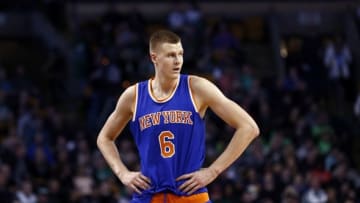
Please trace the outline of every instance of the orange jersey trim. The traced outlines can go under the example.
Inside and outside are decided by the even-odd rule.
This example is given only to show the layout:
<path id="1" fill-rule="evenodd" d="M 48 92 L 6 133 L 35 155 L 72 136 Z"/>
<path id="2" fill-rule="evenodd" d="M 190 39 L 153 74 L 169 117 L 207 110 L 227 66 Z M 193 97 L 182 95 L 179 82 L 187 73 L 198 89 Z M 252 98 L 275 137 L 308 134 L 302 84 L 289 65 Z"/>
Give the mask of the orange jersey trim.
<path id="1" fill-rule="evenodd" d="M 161 203 L 165 202 L 170 203 L 205 203 L 209 201 L 209 196 L 207 192 L 202 193 L 196 194 L 189 196 L 180 196 L 169 193 L 159 193 L 154 195 L 151 201 L 151 203 Z"/>
<path id="2" fill-rule="evenodd" d="M 158 103 L 164 103 L 170 100 L 174 95 L 177 90 L 178 86 L 180 82 L 180 77 L 179 75 L 177 83 L 173 90 L 172 91 L 167 97 L 163 98 L 157 98 L 154 93 L 152 86 L 152 82 L 154 80 L 151 78 L 149 79 L 148 84 L 148 90 L 149 94 L 153 101 L 154 101 Z"/>
<path id="3" fill-rule="evenodd" d="M 132 121 L 135 121 L 137 110 L 138 96 L 138 83 L 136 83 L 135 86 L 135 96 L 134 101 L 133 112 L 133 116 Z"/>
<path id="4" fill-rule="evenodd" d="M 193 105 L 196 112 L 199 113 L 197 104 L 193 96 L 193 93 L 191 87 L 191 77 L 189 74 L 188 79 L 188 85 L 190 97 Z"/>

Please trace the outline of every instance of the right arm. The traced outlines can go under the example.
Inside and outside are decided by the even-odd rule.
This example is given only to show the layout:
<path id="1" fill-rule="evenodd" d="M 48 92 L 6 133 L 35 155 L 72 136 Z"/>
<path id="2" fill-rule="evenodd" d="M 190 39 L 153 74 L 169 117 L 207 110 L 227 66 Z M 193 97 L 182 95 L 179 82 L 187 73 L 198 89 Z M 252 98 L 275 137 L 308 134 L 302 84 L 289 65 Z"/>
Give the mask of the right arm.
<path id="1" fill-rule="evenodd" d="M 114 110 L 108 118 L 101 130 L 97 138 L 97 146 L 112 170 L 115 174 L 121 181 L 125 185 L 137 192 L 140 193 L 140 189 L 145 189 L 149 188 L 150 182 L 148 178 L 144 176 L 139 172 L 133 172 L 129 171 L 122 161 L 116 146 L 115 141 L 118 136 L 123 130 L 133 115 L 134 110 L 134 106 L 136 94 L 136 86 L 132 86 L 127 89 L 124 92 L 120 97 Z"/>

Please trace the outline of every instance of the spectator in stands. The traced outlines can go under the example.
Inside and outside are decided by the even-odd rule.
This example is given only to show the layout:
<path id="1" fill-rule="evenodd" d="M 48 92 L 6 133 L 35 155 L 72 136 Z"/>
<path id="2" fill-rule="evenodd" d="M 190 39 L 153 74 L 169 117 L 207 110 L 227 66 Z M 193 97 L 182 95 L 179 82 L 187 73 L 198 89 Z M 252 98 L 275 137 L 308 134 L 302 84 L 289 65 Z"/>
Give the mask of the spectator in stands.
<path id="1" fill-rule="evenodd" d="M 18 199 L 20 203 L 37 203 L 38 199 L 36 194 L 34 193 L 33 186 L 32 182 L 29 180 L 24 180 L 19 186 L 19 188 L 16 193 L 17 199 Z"/>
<path id="2" fill-rule="evenodd" d="M 323 188 L 322 187 L 319 178 L 315 176 L 310 176 L 309 179 L 310 183 L 310 187 L 309 188 L 305 193 L 303 197 L 303 203 L 326 203 L 328 199 L 327 194 Z"/>
<path id="3" fill-rule="evenodd" d="M 326 48 L 324 58 L 324 63 L 327 68 L 329 68 L 329 78 L 332 80 L 349 79 L 351 73 L 350 72 L 350 68 L 349 66 L 352 61 L 352 56 L 349 48 L 342 38 L 339 36 L 337 36 L 334 42 L 329 42 Z"/>
<path id="4" fill-rule="evenodd" d="M 358 91 L 355 101 L 353 108 L 354 115 L 360 120 L 360 88 L 359 86 Z"/>
<path id="5" fill-rule="evenodd" d="M 336 36 L 335 40 L 334 42 L 330 41 L 327 45 L 325 49 L 324 60 L 324 64 L 328 69 L 328 76 L 330 81 L 331 89 L 332 92 L 335 88 L 336 97 L 341 99 L 342 97 L 349 98 L 349 90 L 351 89 L 350 82 L 351 70 L 350 66 L 352 61 L 352 54 L 348 46 L 344 40 L 341 36 Z"/>
<path id="6" fill-rule="evenodd" d="M 213 183 L 209 185 L 210 198 L 216 203 L 261 202 L 299 202 L 307 197 L 312 186 L 310 178 L 304 178 L 312 174 L 327 178 L 321 185 L 329 203 L 358 203 L 360 191 L 359 164 L 357 153 L 358 143 L 357 134 L 359 127 L 352 117 L 338 117 L 336 113 L 347 113 L 329 105 L 337 99 L 345 99 L 344 95 L 333 96 L 335 89 L 331 87 L 332 96 L 322 101 L 324 90 L 311 91 L 324 83 L 321 78 L 328 76 L 337 85 L 351 76 L 351 63 L 357 59 L 352 57 L 348 47 L 329 44 L 323 57 L 319 63 L 316 54 L 319 46 L 314 40 L 309 42 L 296 39 L 292 46 L 300 50 L 295 53 L 290 50 L 287 60 L 288 80 L 285 87 L 284 81 L 259 77 L 256 66 L 241 69 L 243 57 L 239 57 L 234 44 L 240 44 L 239 38 L 232 39 L 232 29 L 225 29 L 226 32 L 214 29 L 214 21 L 195 7 L 184 6 L 180 13 L 180 21 L 175 20 L 172 24 L 181 31 L 186 42 L 185 63 L 190 63 L 191 67 L 187 72 L 198 71 L 211 80 L 222 83 L 222 88 L 254 114 L 264 135 L 251 145 L 238 161 Z M 129 203 L 131 191 L 120 184 L 109 172 L 94 145 L 84 143 L 95 143 L 94 138 L 97 133 L 93 124 L 103 122 L 100 117 L 108 113 L 104 108 L 95 108 L 100 100 L 95 99 L 100 79 L 104 89 L 109 91 L 114 99 L 128 85 L 139 79 L 148 79 L 152 72 L 152 65 L 147 56 L 147 48 L 144 42 L 150 30 L 157 26 L 166 26 L 168 22 L 146 20 L 139 11 L 123 14 L 112 3 L 111 10 L 101 18 L 86 19 L 82 22 L 71 15 L 71 23 L 78 23 L 74 27 L 77 34 L 74 38 L 81 39 L 81 43 L 70 54 L 73 60 L 72 73 L 80 75 L 74 79 L 84 80 L 79 83 L 69 84 L 68 88 L 76 97 L 68 94 L 66 90 L 57 92 L 62 102 L 55 102 L 51 93 L 54 87 L 48 86 L 44 78 L 50 78 L 47 72 L 37 75 L 39 67 L 18 61 L 10 64 L 5 57 L 0 70 L 0 202 L 9 202 L 18 201 L 16 194 L 25 194 L 21 187 L 36 178 L 46 181 L 33 181 L 30 197 L 55 203 L 66 202 L 76 202 L 82 198 L 73 194 L 75 188 L 74 181 L 80 177 L 74 172 L 81 165 L 86 168 L 85 189 L 93 193 L 82 199 L 91 202 L 98 202 L 115 199 L 120 203 Z M 205 117 L 207 130 L 206 141 L 208 146 L 205 161 L 210 164 L 224 148 L 228 137 L 223 136 L 224 132 L 231 132 L 210 113 Z M 45 132 L 50 152 L 53 156 L 53 167 L 42 171 L 45 158 L 43 153 L 38 153 L 37 159 L 28 159 L 26 153 L 38 132 Z M 130 139 L 126 128 L 123 136 L 119 141 L 120 154 L 131 168 L 138 168 L 137 151 Z M 360 92 L 353 103 L 354 113 L 360 122 Z M 114 66 L 108 69 L 99 66 L 102 56 L 107 56 Z M 80 97 L 83 84 L 91 84 L 92 89 L 86 89 L 87 97 Z M 90 125 L 86 125 L 85 112 L 94 113 Z M 215 55 L 213 49 L 221 49 L 230 55 Z M 226 16 L 221 21 L 225 28 L 231 23 Z M 326 65 L 329 74 L 323 74 L 321 64 Z M 290 73 L 292 67 L 297 67 L 297 73 Z M 310 74 L 313 84 L 306 79 Z M 317 61 L 320 65 L 313 65 L 312 60 Z M 303 70 L 310 70 L 305 77 Z M 24 38 L 19 43 L 23 48 Z M 33 51 L 37 53 L 38 45 Z M 246 33 L 246 29 L 238 28 Z M 22 59 L 15 54 L 16 59 Z M 305 86 L 301 84 L 304 78 Z M 86 105 L 90 97 L 91 102 Z"/>

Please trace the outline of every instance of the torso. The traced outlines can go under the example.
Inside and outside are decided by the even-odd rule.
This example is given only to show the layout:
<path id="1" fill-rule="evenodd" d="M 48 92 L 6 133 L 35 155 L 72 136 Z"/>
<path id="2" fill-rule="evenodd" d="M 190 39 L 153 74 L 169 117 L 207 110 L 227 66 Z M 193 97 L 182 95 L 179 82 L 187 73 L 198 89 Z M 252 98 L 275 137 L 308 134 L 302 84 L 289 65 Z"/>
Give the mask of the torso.
<path id="1" fill-rule="evenodd" d="M 138 148 L 141 159 L 141 170 L 143 174 L 151 179 L 152 185 L 151 189 L 144 193 L 152 194 L 164 191 L 170 191 L 175 194 L 180 195 L 184 195 L 177 189 L 182 182 L 176 182 L 175 179 L 184 174 L 199 170 L 202 166 L 205 156 L 205 123 L 201 116 L 198 112 L 192 96 L 187 75 L 180 75 L 179 80 L 173 92 L 159 101 L 155 95 L 153 95 L 150 89 L 150 80 L 143 82 L 137 84 L 137 91 L 136 102 L 133 118 L 130 124 L 131 130 Z M 203 192 L 207 190 L 203 188 L 198 191 Z"/>

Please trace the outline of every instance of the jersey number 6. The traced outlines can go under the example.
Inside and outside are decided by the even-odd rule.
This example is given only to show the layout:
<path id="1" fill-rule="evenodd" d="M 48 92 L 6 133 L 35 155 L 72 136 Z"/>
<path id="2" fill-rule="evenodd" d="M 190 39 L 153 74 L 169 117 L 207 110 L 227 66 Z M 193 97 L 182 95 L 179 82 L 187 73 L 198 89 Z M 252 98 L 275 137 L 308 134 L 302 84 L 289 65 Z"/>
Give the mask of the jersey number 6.
<path id="1" fill-rule="evenodd" d="M 158 135 L 160 149 L 161 153 L 161 156 L 164 158 L 168 158 L 172 157 L 175 153 L 175 146 L 173 142 L 170 140 L 173 140 L 175 137 L 173 133 L 169 131 L 165 131 L 161 132 L 159 136 Z"/>

